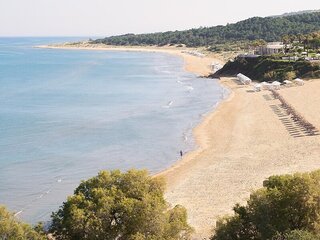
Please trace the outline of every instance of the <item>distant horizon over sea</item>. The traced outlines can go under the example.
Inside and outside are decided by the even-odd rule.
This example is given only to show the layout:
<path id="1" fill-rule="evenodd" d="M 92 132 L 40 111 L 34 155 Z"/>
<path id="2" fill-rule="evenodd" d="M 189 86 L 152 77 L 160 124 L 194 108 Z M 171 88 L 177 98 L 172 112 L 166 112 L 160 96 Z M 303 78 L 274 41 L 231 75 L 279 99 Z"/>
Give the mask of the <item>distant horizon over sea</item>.
<path id="1" fill-rule="evenodd" d="M 49 220 L 51 212 L 57 210 L 80 182 L 96 175 L 101 170 L 120 169 L 124 171 L 131 168 L 146 169 L 153 173 L 166 169 L 179 159 L 179 151 L 188 152 L 196 148 L 192 135 L 192 129 L 227 95 L 227 90 L 220 86 L 216 79 L 197 78 L 194 74 L 185 72 L 182 58 L 162 53 L 105 51 L 46 49 L 33 48 L 37 45 L 83 40 L 87 38 L 15 37 L 0 37 L 0 201 L 0 205 L 5 205 L 20 218 L 30 223 Z"/>

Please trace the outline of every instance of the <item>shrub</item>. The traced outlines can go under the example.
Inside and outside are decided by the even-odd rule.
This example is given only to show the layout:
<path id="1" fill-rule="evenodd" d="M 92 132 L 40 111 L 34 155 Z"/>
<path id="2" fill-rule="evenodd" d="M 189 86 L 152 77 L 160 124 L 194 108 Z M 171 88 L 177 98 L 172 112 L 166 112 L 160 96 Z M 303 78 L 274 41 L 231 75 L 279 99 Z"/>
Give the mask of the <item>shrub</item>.
<path id="1" fill-rule="evenodd" d="M 255 80 L 264 81 L 276 81 L 274 80 L 282 81 L 288 78 L 286 76 L 293 77 L 293 72 L 296 77 L 303 77 L 307 75 L 312 77 L 317 70 L 318 70 L 318 66 L 313 65 L 311 62 L 305 60 L 293 61 L 289 61 L 280 59 L 279 56 L 262 56 L 264 57 L 250 58 L 237 58 L 232 62 L 229 61 L 224 67 L 215 73 L 212 77 L 217 77 L 235 75 L 241 73 Z"/>
<path id="2" fill-rule="evenodd" d="M 296 73 L 293 71 L 289 71 L 291 72 L 287 72 L 285 75 L 285 79 L 290 80 L 292 80 L 296 78 Z"/>
<path id="3" fill-rule="evenodd" d="M 46 239 L 44 234 L 40 234 L 27 224 L 21 222 L 15 219 L 15 218 L 12 214 L 7 211 L 5 207 L 1 206 L 0 207 L 0 239 L 3 240 L 42 240 Z"/>
<path id="4" fill-rule="evenodd" d="M 320 240 L 320 235 L 312 233 L 308 231 L 296 230 L 294 230 L 288 233 L 282 234 L 277 233 L 272 239 L 273 240 Z"/>
<path id="5" fill-rule="evenodd" d="M 246 206 L 236 205 L 234 208 L 235 216 L 227 217 L 218 221 L 215 234 L 212 238 L 213 240 L 236 239 L 251 239 L 262 240 L 271 239 L 276 236 L 293 236 L 299 232 L 292 232 L 290 231 L 297 230 L 305 231 L 315 235 L 320 233 L 320 170 L 310 173 L 279 176 L 273 176 L 264 182 L 264 187 L 251 195 Z M 289 232 L 291 232 L 289 235 L 283 235 Z M 300 238 L 304 240 L 309 238 Z M 307 237 L 307 234 L 302 235 Z"/>
<path id="6" fill-rule="evenodd" d="M 169 210 L 163 196 L 164 190 L 164 184 L 163 180 L 149 177 L 146 171 L 129 170 L 126 174 L 119 171 L 102 171 L 97 176 L 81 183 L 72 196 L 62 205 L 58 211 L 52 214 L 52 222 L 51 231 L 57 239 L 116 239 L 120 240 L 125 239 L 141 240 L 139 239 L 161 240 L 188 239 L 192 229 L 187 225 L 187 216 L 186 211 L 181 205 Z"/>

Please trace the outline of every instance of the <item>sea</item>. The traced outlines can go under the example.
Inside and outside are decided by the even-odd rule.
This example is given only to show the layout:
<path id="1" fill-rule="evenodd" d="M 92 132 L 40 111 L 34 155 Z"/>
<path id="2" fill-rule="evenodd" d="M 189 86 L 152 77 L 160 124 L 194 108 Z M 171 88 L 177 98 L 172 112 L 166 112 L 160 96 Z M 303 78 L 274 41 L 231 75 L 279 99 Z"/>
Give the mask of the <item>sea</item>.
<path id="1" fill-rule="evenodd" d="M 179 57 L 163 53 L 103 51 L 77 50 L 45 49 L 33 47 L 39 45 L 84 40 L 88 38 L 30 38 L 0 38 L 0 205 L 4 205 L 20 219 L 32 224 L 42 221 L 48 221 L 52 212 L 57 210 L 82 180 L 95 176 L 99 171 L 118 169 L 125 171 L 132 168 L 139 169 L 148 169 L 151 175 L 167 168 L 180 159 L 179 151 L 186 153 L 196 148 L 191 130 L 229 93 L 214 79 L 200 78 L 193 74 L 185 71 L 183 60 Z"/>

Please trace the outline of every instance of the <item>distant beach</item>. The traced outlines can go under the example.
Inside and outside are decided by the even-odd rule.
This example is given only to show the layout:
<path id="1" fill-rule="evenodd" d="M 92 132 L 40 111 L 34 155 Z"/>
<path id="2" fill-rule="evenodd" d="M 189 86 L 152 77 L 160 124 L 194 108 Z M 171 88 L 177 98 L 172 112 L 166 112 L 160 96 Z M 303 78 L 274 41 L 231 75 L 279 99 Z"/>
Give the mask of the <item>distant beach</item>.
<path id="1" fill-rule="evenodd" d="M 179 56 L 183 58 L 185 62 L 185 70 L 194 73 L 200 76 L 206 76 L 213 72 L 211 68 L 212 63 L 224 64 L 226 60 L 233 56 L 229 54 L 222 54 L 210 53 L 203 57 L 194 56 L 185 52 L 187 50 L 195 50 L 187 48 L 167 47 L 152 47 L 154 46 L 146 47 L 130 47 L 108 46 L 101 44 L 84 44 L 80 43 L 78 44 L 61 44 L 45 45 L 35 46 L 38 48 L 60 49 L 79 50 L 95 50 L 99 51 L 103 50 L 107 51 L 144 52 L 155 52 L 166 53 L 175 55 Z"/>
<path id="2" fill-rule="evenodd" d="M 187 208 L 190 224 L 196 229 L 195 239 L 201 239 L 210 235 L 217 219 L 232 212 L 232 207 L 237 203 L 244 203 L 248 198 L 252 190 L 262 187 L 262 182 L 270 175 L 314 170 L 320 168 L 319 158 L 320 154 L 320 136 L 311 136 L 294 137 L 282 122 L 271 106 L 280 104 L 276 100 L 272 100 L 269 91 L 253 92 L 251 87 L 239 85 L 234 78 L 221 78 L 220 83 L 231 91 L 230 95 L 215 109 L 193 131 L 198 147 L 195 151 L 188 153 L 179 161 L 170 168 L 156 175 L 166 178 L 168 184 L 166 195 L 167 200 L 173 205 L 180 204 Z M 320 107 L 320 79 L 307 82 L 303 87 L 284 88 L 280 91 L 293 106 L 320 130 Z M 159 51 L 178 55 L 184 58 L 187 70 L 200 75 L 207 75 L 211 72 L 210 65 L 213 61 L 223 63 L 223 57 L 209 56 L 202 58 L 183 53 L 179 50 L 151 48 L 111 48 L 105 50 L 136 51 Z"/>

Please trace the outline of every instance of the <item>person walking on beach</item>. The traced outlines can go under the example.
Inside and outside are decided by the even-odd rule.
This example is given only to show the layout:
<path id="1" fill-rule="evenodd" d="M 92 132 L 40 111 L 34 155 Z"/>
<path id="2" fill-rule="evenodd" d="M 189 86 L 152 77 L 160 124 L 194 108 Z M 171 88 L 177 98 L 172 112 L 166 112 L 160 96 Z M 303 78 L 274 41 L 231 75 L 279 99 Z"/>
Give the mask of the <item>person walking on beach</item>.
<path id="1" fill-rule="evenodd" d="M 180 150 L 180 156 L 182 159 L 183 154 L 182 150 Z"/>

